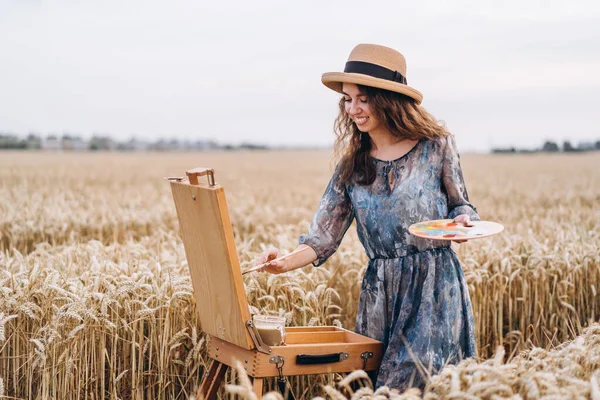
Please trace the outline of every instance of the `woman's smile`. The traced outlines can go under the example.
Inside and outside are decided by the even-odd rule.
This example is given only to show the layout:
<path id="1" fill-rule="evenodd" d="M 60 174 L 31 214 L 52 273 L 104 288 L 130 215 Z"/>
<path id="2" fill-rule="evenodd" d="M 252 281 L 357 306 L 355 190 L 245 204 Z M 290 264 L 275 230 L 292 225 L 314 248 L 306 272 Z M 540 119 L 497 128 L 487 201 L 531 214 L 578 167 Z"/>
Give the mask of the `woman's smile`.
<path id="1" fill-rule="evenodd" d="M 355 117 L 353 118 L 356 124 L 360 126 L 365 124 L 368 122 L 369 118 L 368 116 L 363 116 L 365 117 Z"/>

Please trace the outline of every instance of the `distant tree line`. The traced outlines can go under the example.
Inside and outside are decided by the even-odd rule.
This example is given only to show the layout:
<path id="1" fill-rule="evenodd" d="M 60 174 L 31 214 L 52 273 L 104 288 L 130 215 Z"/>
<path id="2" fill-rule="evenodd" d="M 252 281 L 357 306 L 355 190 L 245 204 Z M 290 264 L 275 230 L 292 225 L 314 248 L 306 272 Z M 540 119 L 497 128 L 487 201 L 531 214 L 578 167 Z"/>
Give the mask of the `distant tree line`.
<path id="1" fill-rule="evenodd" d="M 573 146 L 570 141 L 564 141 L 561 146 L 557 143 L 553 141 L 545 141 L 541 148 L 533 149 L 519 149 L 515 147 L 501 148 L 493 148 L 492 153 L 536 153 L 540 152 L 549 153 L 556 153 L 561 152 L 570 153 L 594 151 L 600 151 L 600 140 L 594 142 L 580 142 L 577 146 Z"/>
<path id="2" fill-rule="evenodd" d="M 51 134 L 44 136 L 33 133 L 20 137 L 14 134 L 0 132 L 0 149 L 25 150 L 85 151 L 196 151 L 221 149 L 222 150 L 258 150 L 271 149 L 267 145 L 245 142 L 239 145 L 221 144 L 213 140 L 204 139 L 196 140 L 162 139 L 151 141 L 138 139 L 134 137 L 124 141 L 117 141 L 106 135 L 95 134 L 90 139 L 83 139 L 80 135 L 65 134 L 61 135 Z M 565 141 L 560 145 L 553 141 L 546 141 L 540 148 L 532 149 L 520 149 L 516 147 L 498 148 L 493 148 L 491 153 L 555 153 L 562 152 L 569 153 L 593 151 L 600 151 L 600 140 L 593 142 L 581 142 L 574 146 L 569 141 Z"/>
<path id="3" fill-rule="evenodd" d="M 125 141 L 117 141 L 106 135 L 94 135 L 88 139 L 84 139 L 80 136 L 68 134 L 59 135 L 51 134 L 44 137 L 37 134 L 31 133 L 24 137 L 0 132 L 0 149 L 21 150 L 101 151 L 191 151 L 220 149 L 229 150 L 246 149 L 250 150 L 265 149 L 270 148 L 265 145 L 249 143 L 243 143 L 239 145 L 222 145 L 213 140 L 204 139 L 198 140 L 160 139 L 152 141 L 138 139 L 133 137 Z"/>

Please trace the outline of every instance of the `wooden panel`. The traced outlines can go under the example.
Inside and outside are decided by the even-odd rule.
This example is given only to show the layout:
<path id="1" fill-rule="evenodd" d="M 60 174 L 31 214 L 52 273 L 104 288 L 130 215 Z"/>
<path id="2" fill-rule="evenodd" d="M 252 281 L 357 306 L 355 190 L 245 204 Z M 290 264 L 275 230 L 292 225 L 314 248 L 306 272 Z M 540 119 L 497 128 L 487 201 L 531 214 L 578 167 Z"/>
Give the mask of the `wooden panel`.
<path id="1" fill-rule="evenodd" d="M 288 332 L 286 329 L 286 338 L 285 343 L 286 345 L 297 344 L 311 344 L 326 343 L 345 342 L 346 336 L 346 332 L 300 332 Z"/>
<path id="2" fill-rule="evenodd" d="M 247 350 L 216 338 L 211 338 L 209 343 L 208 350 L 209 357 L 234 367 L 236 359 L 240 361 L 249 375 L 255 377 L 273 377 L 278 375 L 275 364 L 269 362 L 270 357 L 279 355 L 284 357 L 285 361 L 282 373 L 287 376 L 340 372 L 350 372 L 363 368 L 363 360 L 360 356 L 364 352 L 374 352 L 374 357 L 368 360 L 366 370 L 374 370 L 379 368 L 383 354 L 383 343 L 358 335 L 357 336 L 367 339 L 363 343 L 350 343 L 292 344 L 271 347 L 272 351 L 269 355 L 260 353 L 256 350 Z M 344 352 L 349 353 L 349 359 L 340 362 L 310 365 L 296 365 L 296 356 L 300 354 L 322 355 Z"/>
<path id="3" fill-rule="evenodd" d="M 366 370 L 371 371 L 379 368 L 383 354 L 383 343 L 352 332 L 345 331 L 352 334 L 352 340 L 364 339 L 364 341 L 351 343 L 346 342 L 324 343 L 286 344 L 282 346 L 271 346 L 271 354 L 260 353 L 256 350 L 247 350 L 217 338 L 210 337 L 208 348 L 208 357 L 233 367 L 236 360 L 241 362 L 249 376 L 262 377 L 277 376 L 277 367 L 268 361 L 271 356 L 282 356 L 286 359 L 283 368 L 283 374 L 287 376 L 319 374 L 335 372 L 350 372 L 363 368 L 363 359 L 359 356 L 366 351 L 373 352 L 373 357 L 368 360 Z M 300 354 L 323 355 L 341 352 L 348 353 L 349 359 L 335 363 L 308 365 L 296 365 L 296 356 Z M 314 327 L 306 327 L 311 330 Z"/>
<path id="4" fill-rule="evenodd" d="M 298 344 L 272 347 L 272 354 L 268 355 L 257 352 L 257 356 L 254 376 L 259 377 L 277 376 L 277 371 L 276 366 L 268 361 L 271 356 L 283 356 L 285 360 L 283 368 L 283 374 L 287 376 L 296 375 L 302 375 L 343 372 L 350 372 L 363 368 L 363 360 L 361 357 L 361 353 L 369 351 L 374 353 L 374 357 L 368 360 L 366 370 L 374 370 L 379 368 L 383 354 L 383 344 L 380 342 L 372 343 L 336 343 L 314 344 Z M 343 361 L 325 364 L 303 365 L 296 364 L 296 356 L 300 354 L 319 355 L 325 355 L 340 352 L 344 352 L 349 354 L 349 358 Z"/>
<path id="5" fill-rule="evenodd" d="M 250 350 L 242 348 L 217 338 L 209 336 L 208 351 L 209 357 L 231 367 L 235 367 L 235 360 L 240 361 L 248 375 L 255 376 L 256 370 L 255 368 L 256 364 L 257 350 Z"/>
<path id="6" fill-rule="evenodd" d="M 347 330 L 333 326 L 302 326 L 300 327 L 296 326 L 294 327 L 286 327 L 286 333 L 289 332 L 297 333 L 298 332 L 346 332 Z"/>
<path id="7" fill-rule="evenodd" d="M 245 323 L 250 317 L 246 294 L 243 283 L 226 201 L 223 188 L 219 186 L 210 187 L 202 184 L 196 186 L 183 182 L 170 182 L 183 238 L 184 245 L 202 328 L 204 332 L 247 349 L 253 349 L 254 345 L 245 327 Z"/>
<path id="8" fill-rule="evenodd" d="M 335 342 L 360 343 L 381 343 L 378 341 L 342 328 L 331 326 L 322 326 L 318 327 L 286 327 L 286 344 L 299 344 Z"/>
<path id="9" fill-rule="evenodd" d="M 376 340 L 350 331 L 346 331 L 346 333 L 345 342 L 352 343 L 382 343 Z"/>

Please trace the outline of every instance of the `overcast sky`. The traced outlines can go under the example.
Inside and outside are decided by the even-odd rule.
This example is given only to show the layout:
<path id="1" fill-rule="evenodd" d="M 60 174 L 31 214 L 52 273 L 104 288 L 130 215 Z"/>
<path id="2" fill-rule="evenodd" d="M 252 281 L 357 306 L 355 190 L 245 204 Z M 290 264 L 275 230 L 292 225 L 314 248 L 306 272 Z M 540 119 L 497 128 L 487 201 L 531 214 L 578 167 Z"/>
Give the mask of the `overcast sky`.
<path id="1" fill-rule="evenodd" d="M 97 132 L 119 139 L 148 138 L 212 139 L 231 144 L 249 141 L 273 145 L 330 145 L 333 141 L 332 123 L 337 113 L 337 94 L 320 83 L 322 72 L 342 71 L 350 50 L 358 43 L 375 43 L 395 48 L 406 56 L 408 84 L 424 93 L 423 106 L 440 120 L 444 120 L 463 150 L 486 150 L 493 146 L 539 147 L 545 139 L 580 141 L 600 140 L 597 121 L 600 87 L 600 3 L 596 1 L 514 0 L 496 1 L 318 1 L 94 0 L 0 0 L 0 132 L 72 133 L 88 137 Z"/>

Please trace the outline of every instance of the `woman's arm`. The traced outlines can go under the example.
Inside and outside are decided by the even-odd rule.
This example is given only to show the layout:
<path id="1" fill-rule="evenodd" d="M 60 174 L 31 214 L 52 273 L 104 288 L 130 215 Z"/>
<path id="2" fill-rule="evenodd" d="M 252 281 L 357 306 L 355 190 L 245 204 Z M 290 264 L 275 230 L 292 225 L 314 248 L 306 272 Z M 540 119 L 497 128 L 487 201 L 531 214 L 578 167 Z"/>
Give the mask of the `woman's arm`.
<path id="1" fill-rule="evenodd" d="M 265 269 L 268 273 L 278 274 L 288 272 L 305 266 L 312 263 L 318 259 L 317 254 L 310 246 L 302 244 L 293 251 L 297 253 L 278 261 L 273 260 L 277 255 L 270 255 L 271 262 Z M 265 262 L 270 260 L 268 258 Z"/>
<path id="2" fill-rule="evenodd" d="M 299 239 L 299 245 L 307 245 L 311 247 L 316 255 L 316 259 L 311 261 L 315 267 L 324 263 L 337 249 L 354 218 L 354 209 L 345 184 L 341 181 L 338 168 L 337 167 L 322 197 L 307 234 L 301 235 Z"/>
<path id="3" fill-rule="evenodd" d="M 264 263 L 268 261 L 273 261 L 264 270 L 271 273 L 277 274 L 286 272 L 312 264 L 316 267 L 325 262 L 337 249 L 354 218 L 354 210 L 345 185 L 340 179 L 337 167 L 322 197 L 307 234 L 300 235 L 299 245 L 294 251 L 304 250 L 278 261 L 273 260 L 282 256 L 277 249 L 268 250 L 262 253 L 259 262 Z"/>
<path id="4" fill-rule="evenodd" d="M 471 221 L 480 220 L 480 218 L 475 207 L 469 200 L 467 191 L 460 162 L 460 157 L 456 147 L 455 140 L 453 135 L 446 136 L 446 144 L 444 151 L 442 169 L 442 180 L 448 199 L 448 218 L 453 219 L 460 215 L 467 215 Z"/>

